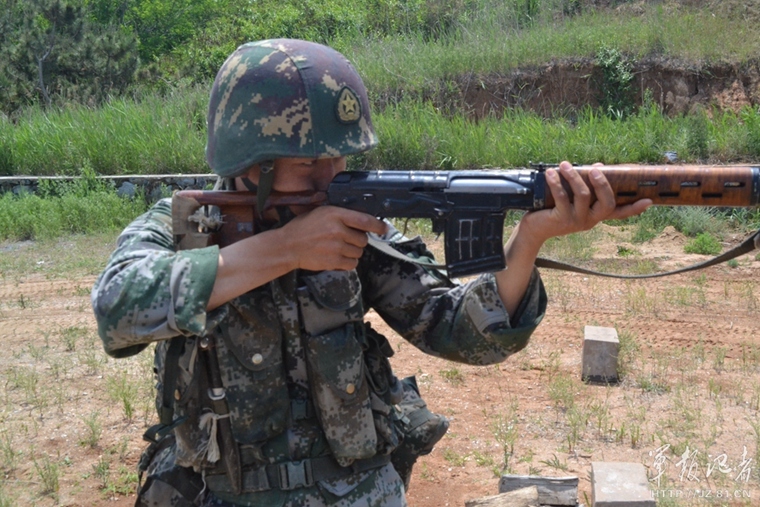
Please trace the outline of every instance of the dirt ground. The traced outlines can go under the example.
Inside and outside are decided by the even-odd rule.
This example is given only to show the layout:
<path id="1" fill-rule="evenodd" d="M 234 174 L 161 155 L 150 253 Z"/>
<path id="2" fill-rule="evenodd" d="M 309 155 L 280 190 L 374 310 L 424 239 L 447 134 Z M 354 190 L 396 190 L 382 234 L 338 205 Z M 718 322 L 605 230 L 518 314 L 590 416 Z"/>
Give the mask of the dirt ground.
<path id="1" fill-rule="evenodd" d="M 760 261 L 747 254 L 734 267 L 724 265 L 689 274 L 643 281 L 625 281 L 546 271 L 542 273 L 550 301 L 546 316 L 527 348 L 498 366 L 478 367 L 457 364 L 424 355 L 392 333 L 374 314 L 368 315 L 376 328 L 388 335 L 396 353 L 392 360 L 398 376 L 415 375 L 430 408 L 450 418 L 450 431 L 430 455 L 418 461 L 408 499 L 412 507 L 464 506 L 465 501 L 498 493 L 501 473 L 579 477 L 579 503 L 592 505 L 590 470 L 593 461 L 624 461 L 644 464 L 660 505 L 760 505 L 757 459 L 760 436 L 760 347 L 758 332 Z M 41 268 L 20 276 L 5 271 L 0 281 L 0 401 L 0 469 L 5 475 L 0 487 L 0 505 L 126 506 L 134 503 L 135 469 L 142 448 L 141 433 L 153 420 L 150 353 L 123 360 L 107 359 L 99 345 L 88 301 L 93 274 L 67 278 L 48 274 L 43 267 L 52 261 L 25 246 L 0 245 L 0 256 L 28 256 L 24 261 Z M 684 237 L 670 228 L 648 244 L 629 244 L 627 231 L 602 225 L 594 237 L 594 266 L 611 259 L 633 267 L 653 263 L 663 270 L 703 260 L 703 256 L 683 254 Z M 584 326 L 614 327 L 620 337 L 622 380 L 618 385 L 587 385 L 580 380 Z"/>

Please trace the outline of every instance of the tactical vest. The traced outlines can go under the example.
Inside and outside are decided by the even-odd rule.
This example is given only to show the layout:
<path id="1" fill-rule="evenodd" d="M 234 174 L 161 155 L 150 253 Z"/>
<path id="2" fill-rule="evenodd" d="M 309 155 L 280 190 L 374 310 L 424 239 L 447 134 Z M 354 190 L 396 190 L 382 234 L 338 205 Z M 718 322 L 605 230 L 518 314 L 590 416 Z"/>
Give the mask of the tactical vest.
<path id="1" fill-rule="evenodd" d="M 387 456 L 401 441 L 403 416 L 395 406 L 403 399 L 402 383 L 393 375 L 388 359 L 393 353 L 388 341 L 363 321 L 364 311 L 358 274 L 354 271 L 293 273 L 239 297 L 210 314 L 210 323 L 206 337 L 182 338 L 184 348 L 179 355 L 173 399 L 174 421 L 184 421 L 174 428 L 177 444 L 176 464 L 211 474 L 225 472 L 223 464 L 209 450 L 214 448 L 214 439 L 225 440 L 220 431 L 231 431 L 233 440 L 241 450 L 241 467 L 266 465 L 269 458 L 261 452 L 269 441 L 280 436 L 298 420 L 311 418 L 323 433 L 333 458 L 343 467 L 377 456 Z M 158 413 L 166 399 L 168 351 L 172 347 L 165 342 L 157 347 L 156 366 L 159 382 Z M 203 352 L 198 344 L 207 339 L 213 340 L 222 386 L 215 386 L 201 358 Z M 219 387 L 223 388 L 226 410 L 218 410 Z M 229 419 L 228 430 L 220 423 L 220 418 Z"/>
<path id="2" fill-rule="evenodd" d="M 141 461 L 140 470 L 149 470 L 153 450 L 160 448 L 161 438 L 171 431 L 177 443 L 172 445 L 176 464 L 204 475 L 206 486 L 235 493 L 308 486 L 321 479 L 337 478 L 381 466 L 392 460 L 408 488 L 411 468 L 418 456 L 429 453 L 448 428 L 447 418 L 429 412 L 412 379 L 398 381 L 393 374 L 388 359 L 394 353 L 387 339 L 362 320 L 365 314 L 360 277 L 356 271 L 333 271 L 325 272 L 293 272 L 229 302 L 207 315 L 207 333 L 201 337 L 177 337 L 156 347 L 157 403 L 160 423 L 147 431 L 144 437 L 152 443 Z M 326 442 L 325 450 L 315 445 L 317 456 L 275 457 L 268 446 L 298 424 L 311 424 Z M 220 179 L 215 189 L 228 189 L 232 182 Z M 399 448 L 395 461 L 390 453 Z"/>

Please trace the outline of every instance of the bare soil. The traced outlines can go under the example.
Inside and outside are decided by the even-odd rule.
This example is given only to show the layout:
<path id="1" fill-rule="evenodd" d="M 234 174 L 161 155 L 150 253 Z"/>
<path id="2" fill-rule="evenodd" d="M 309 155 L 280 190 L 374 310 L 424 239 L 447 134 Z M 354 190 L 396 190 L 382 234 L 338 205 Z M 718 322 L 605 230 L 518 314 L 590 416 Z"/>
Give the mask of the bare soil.
<path id="1" fill-rule="evenodd" d="M 533 111 L 546 117 L 562 114 L 570 116 L 586 106 L 597 107 L 602 93 L 602 71 L 593 58 L 572 58 L 552 61 L 541 65 L 517 69 L 509 73 L 463 74 L 450 83 L 442 95 L 431 92 L 430 98 L 440 107 L 469 114 L 474 119 L 516 108 Z M 631 84 L 631 98 L 634 104 L 640 106 L 648 94 L 664 113 L 671 115 L 685 114 L 700 109 L 711 113 L 712 108 L 739 112 L 743 107 L 760 105 L 760 61 L 751 61 L 740 63 L 698 63 L 654 56 L 633 62 L 631 70 L 635 77 Z M 381 107 L 387 99 L 380 97 L 377 103 Z"/>
<path id="2" fill-rule="evenodd" d="M 643 281 L 625 281 L 546 271 L 542 274 L 551 300 L 546 316 L 527 348 L 498 366 L 478 367 L 452 363 L 422 354 L 390 331 L 374 313 L 369 316 L 376 328 L 388 335 L 396 353 L 392 360 L 398 376 L 415 375 L 430 408 L 449 417 L 451 429 L 431 454 L 419 459 L 408 500 L 413 507 L 463 506 L 465 501 L 498 493 L 499 477 L 504 472 L 549 476 L 576 476 L 580 479 L 579 502 L 591 505 L 590 467 L 593 461 L 624 461 L 644 464 L 663 505 L 760 505 L 760 488 L 757 462 L 760 425 L 760 346 L 758 333 L 760 262 L 748 254 L 733 268 L 723 264 L 697 273 Z M 0 505 L 126 506 L 134 503 L 134 472 L 142 447 L 141 432 L 154 421 L 150 352 L 126 360 L 107 359 L 99 345 L 87 295 L 95 277 L 47 278 L 44 273 L 21 276 L 4 273 L 0 282 L 0 394 L 0 468 L 5 475 L 0 487 Z M 685 238 L 672 229 L 645 245 L 632 245 L 625 229 L 602 226 L 596 237 L 594 263 L 621 262 L 619 252 L 634 252 L 627 264 L 652 261 L 665 270 L 704 259 L 683 253 Z M 622 381 L 615 385 L 585 384 L 580 379 L 584 326 L 614 327 L 621 340 Z M 24 247 L 2 249 L 0 255 L 23 255 Z"/>

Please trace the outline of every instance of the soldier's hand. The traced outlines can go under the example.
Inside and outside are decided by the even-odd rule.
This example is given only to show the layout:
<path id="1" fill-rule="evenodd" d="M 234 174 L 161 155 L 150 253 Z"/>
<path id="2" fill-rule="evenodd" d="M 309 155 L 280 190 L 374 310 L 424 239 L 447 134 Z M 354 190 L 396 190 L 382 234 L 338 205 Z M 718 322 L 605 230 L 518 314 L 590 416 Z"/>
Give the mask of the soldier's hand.
<path id="1" fill-rule="evenodd" d="M 622 219 L 642 212 L 651 204 L 651 200 L 645 199 L 626 206 L 616 206 L 614 193 L 608 181 L 601 171 L 591 170 L 589 179 L 597 199 L 592 203 L 592 195 L 588 186 L 568 162 L 562 162 L 558 171 L 551 169 L 546 171 L 546 180 L 555 202 L 555 208 L 526 213 L 513 232 L 505 247 L 507 269 L 496 273 L 498 291 L 508 313 L 512 315 L 522 300 L 527 289 L 535 260 L 543 243 L 549 238 L 590 229 L 601 221 L 608 219 Z M 573 195 L 573 201 L 561 184 L 560 174 L 568 182 Z"/>
<path id="2" fill-rule="evenodd" d="M 552 237 L 588 230 L 604 220 L 625 218 L 642 213 L 651 204 L 651 200 L 645 199 L 626 206 L 616 206 L 614 193 L 609 183 L 601 171 L 591 169 L 589 180 L 597 199 L 592 203 L 592 192 L 571 164 L 565 161 L 561 163 L 558 170 L 546 170 L 547 184 L 555 200 L 555 208 L 527 214 L 524 219 L 524 229 L 529 229 L 534 238 L 542 242 Z M 573 194 L 572 202 L 562 185 L 560 176 L 567 181 Z"/>
<path id="3" fill-rule="evenodd" d="M 282 228 L 283 232 L 287 231 L 286 244 L 282 246 L 283 255 L 292 256 L 293 269 L 297 268 L 315 271 L 328 270 L 350 270 L 355 268 L 368 242 L 367 233 L 385 234 L 387 225 L 375 217 L 356 211 L 330 206 L 321 206 L 307 213 L 298 216 Z"/>

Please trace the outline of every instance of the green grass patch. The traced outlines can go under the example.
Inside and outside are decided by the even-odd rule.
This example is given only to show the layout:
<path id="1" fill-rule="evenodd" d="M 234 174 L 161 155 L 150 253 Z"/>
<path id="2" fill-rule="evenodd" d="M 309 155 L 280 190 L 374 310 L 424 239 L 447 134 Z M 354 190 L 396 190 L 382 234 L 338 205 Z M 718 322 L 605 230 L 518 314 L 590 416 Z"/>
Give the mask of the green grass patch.
<path id="1" fill-rule="evenodd" d="M 760 156 L 760 113 L 750 108 L 739 113 L 715 111 L 711 118 L 705 117 L 698 125 L 687 117 L 665 117 L 651 102 L 621 122 L 588 107 L 572 119 L 559 117 L 548 120 L 533 113 L 513 109 L 500 116 L 492 115 L 474 122 L 461 113 L 446 115 L 430 102 L 411 99 L 374 111 L 374 123 L 381 142 L 375 150 L 349 158 L 349 167 L 371 169 L 452 169 L 494 167 L 525 167 L 532 161 L 555 163 L 565 159 L 575 163 L 634 163 L 660 162 L 664 151 L 676 151 L 682 160 L 693 162 L 700 160 L 705 145 L 710 159 L 727 161 Z M 190 89 L 169 97 L 149 96 L 140 101 L 116 100 L 98 109 L 72 106 L 63 111 L 31 109 L 15 124 L 0 119 L 0 174 L 50 175 L 55 174 L 76 175 L 86 160 L 97 174 L 205 173 L 209 171 L 204 159 L 206 90 Z M 688 129 L 698 129 L 706 137 L 705 143 L 689 142 Z"/>
<path id="2" fill-rule="evenodd" d="M 180 89 L 168 96 L 151 94 L 137 101 L 125 98 L 115 99 L 98 108 L 74 105 L 63 109 L 28 108 L 14 123 L 6 119 L 0 121 L 0 165 L 0 175 L 77 175 L 84 161 L 88 161 L 97 174 L 164 174 L 208 172 L 204 157 L 208 87 L 204 87 Z"/>
<path id="3" fill-rule="evenodd" d="M 120 197 L 107 182 L 97 179 L 90 165 L 86 163 L 80 170 L 81 177 L 70 182 L 51 183 L 47 181 L 42 182 L 37 194 L 23 193 L 19 195 L 7 193 L 0 196 L 0 241 L 42 240 L 56 238 L 71 234 L 89 234 L 121 230 L 133 219 L 147 209 L 146 201 L 139 196 L 132 199 Z"/>
<path id="4" fill-rule="evenodd" d="M 592 257 L 595 251 L 594 242 L 600 238 L 600 233 L 598 229 L 591 229 L 593 230 L 557 237 L 551 238 L 543 245 L 540 255 L 567 262 L 580 262 L 589 261 Z"/>
<path id="5" fill-rule="evenodd" d="M 722 249 L 720 242 L 712 235 L 708 233 L 700 233 L 697 237 L 687 243 L 684 247 L 684 251 L 687 253 L 694 253 L 704 255 L 716 255 L 720 253 Z"/>

